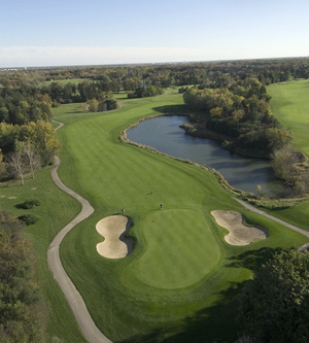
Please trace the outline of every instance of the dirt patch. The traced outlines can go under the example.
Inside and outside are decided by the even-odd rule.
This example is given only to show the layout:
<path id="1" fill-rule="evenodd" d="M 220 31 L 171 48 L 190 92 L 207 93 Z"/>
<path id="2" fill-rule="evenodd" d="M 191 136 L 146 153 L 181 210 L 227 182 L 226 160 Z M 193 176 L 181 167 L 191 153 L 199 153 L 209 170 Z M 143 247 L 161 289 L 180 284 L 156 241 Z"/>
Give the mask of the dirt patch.
<path id="1" fill-rule="evenodd" d="M 105 238 L 104 242 L 98 243 L 96 247 L 99 254 L 104 257 L 112 259 L 124 258 L 133 251 L 133 238 L 124 237 L 125 233 L 130 229 L 131 223 L 130 218 L 120 215 L 114 215 L 102 219 L 97 223 L 96 228 L 97 232 Z"/>
<path id="2" fill-rule="evenodd" d="M 10 196 L 10 197 L 7 198 L 9 199 L 16 199 L 18 197 L 14 196 Z"/>
<path id="3" fill-rule="evenodd" d="M 216 210 L 211 212 L 217 223 L 229 231 L 229 234 L 224 237 L 227 243 L 234 245 L 247 245 L 255 241 L 266 239 L 269 235 L 268 231 L 263 227 L 258 225 L 250 227 L 243 224 L 245 217 L 241 213 L 233 211 Z"/>

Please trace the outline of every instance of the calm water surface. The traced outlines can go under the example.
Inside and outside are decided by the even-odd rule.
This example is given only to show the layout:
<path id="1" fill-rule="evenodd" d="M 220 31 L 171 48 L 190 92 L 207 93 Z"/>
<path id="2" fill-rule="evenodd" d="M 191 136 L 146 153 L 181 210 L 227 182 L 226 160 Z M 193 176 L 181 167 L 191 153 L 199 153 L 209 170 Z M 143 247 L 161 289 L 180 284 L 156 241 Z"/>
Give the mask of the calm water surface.
<path id="1" fill-rule="evenodd" d="M 204 166 L 208 166 L 213 168 L 220 172 L 233 187 L 246 191 L 256 193 L 257 191 L 257 185 L 259 185 L 271 194 L 274 194 L 280 190 L 280 183 L 274 180 L 271 169 L 270 161 L 248 158 L 235 154 L 221 148 L 219 142 L 205 138 L 197 138 L 186 135 L 184 130 L 178 126 L 188 121 L 188 118 L 181 116 L 164 116 L 143 121 L 137 126 L 127 131 L 127 137 L 132 141 L 142 144 L 147 145 L 172 156 L 190 160 Z"/>

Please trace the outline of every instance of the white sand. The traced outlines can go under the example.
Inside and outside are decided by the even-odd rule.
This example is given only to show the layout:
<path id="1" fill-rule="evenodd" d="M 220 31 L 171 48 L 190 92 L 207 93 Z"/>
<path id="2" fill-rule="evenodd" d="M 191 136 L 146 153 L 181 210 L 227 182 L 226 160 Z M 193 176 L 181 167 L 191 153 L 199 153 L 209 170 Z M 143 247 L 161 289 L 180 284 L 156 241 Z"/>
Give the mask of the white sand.
<path id="1" fill-rule="evenodd" d="M 97 244 L 96 248 L 99 254 L 104 257 L 112 259 L 116 259 L 126 257 L 133 249 L 133 239 L 131 238 L 124 237 L 124 234 L 130 229 L 131 223 L 128 217 L 120 215 L 114 215 L 102 219 L 97 223 L 96 228 L 97 232 L 105 238 L 104 242 Z"/>
<path id="2" fill-rule="evenodd" d="M 266 229 L 259 225 L 251 227 L 243 225 L 243 221 L 244 217 L 241 213 L 233 211 L 216 210 L 211 212 L 217 223 L 229 231 L 229 234 L 224 237 L 227 243 L 234 245 L 247 245 L 255 241 L 266 239 L 269 235 Z"/>

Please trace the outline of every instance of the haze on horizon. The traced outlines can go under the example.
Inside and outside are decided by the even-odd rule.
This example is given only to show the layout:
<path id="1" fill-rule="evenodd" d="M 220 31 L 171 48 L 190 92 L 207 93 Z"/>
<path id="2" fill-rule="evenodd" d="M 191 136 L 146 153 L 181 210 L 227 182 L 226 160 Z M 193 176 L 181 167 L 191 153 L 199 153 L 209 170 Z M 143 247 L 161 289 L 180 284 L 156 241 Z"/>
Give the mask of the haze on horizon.
<path id="1" fill-rule="evenodd" d="M 309 2 L 305 0 L 296 0 L 292 3 L 286 0 L 263 0 L 252 2 L 241 0 L 193 0 L 189 2 L 181 2 L 174 0 L 157 0 L 156 2 L 116 0 L 112 1 L 100 0 L 56 0 L 52 2 L 45 0 L 32 0 L 28 2 L 21 0 L 8 1 L 0 0 L 1 9 L 0 16 L 0 68 L 84 65 L 179 62 L 292 57 L 309 56 L 309 41 L 307 37 L 307 17 L 309 13 Z"/>

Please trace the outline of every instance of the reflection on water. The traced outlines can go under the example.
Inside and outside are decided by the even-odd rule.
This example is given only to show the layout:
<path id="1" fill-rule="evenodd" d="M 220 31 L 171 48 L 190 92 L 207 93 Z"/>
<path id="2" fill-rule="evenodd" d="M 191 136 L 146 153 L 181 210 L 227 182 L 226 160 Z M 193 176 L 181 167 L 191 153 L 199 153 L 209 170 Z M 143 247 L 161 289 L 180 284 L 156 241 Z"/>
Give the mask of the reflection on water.
<path id="1" fill-rule="evenodd" d="M 188 122 L 188 118 L 181 116 L 164 116 L 143 121 L 137 126 L 127 131 L 127 136 L 131 141 L 150 146 L 160 151 L 179 158 L 187 159 L 202 165 L 211 167 L 220 172 L 233 187 L 246 191 L 256 193 L 258 184 L 265 190 L 272 194 L 281 188 L 279 182 L 275 181 L 271 170 L 270 161 L 247 158 L 228 151 L 221 148 L 219 142 L 210 139 L 193 137 L 186 135 L 183 129 L 179 127 L 183 123 Z"/>

